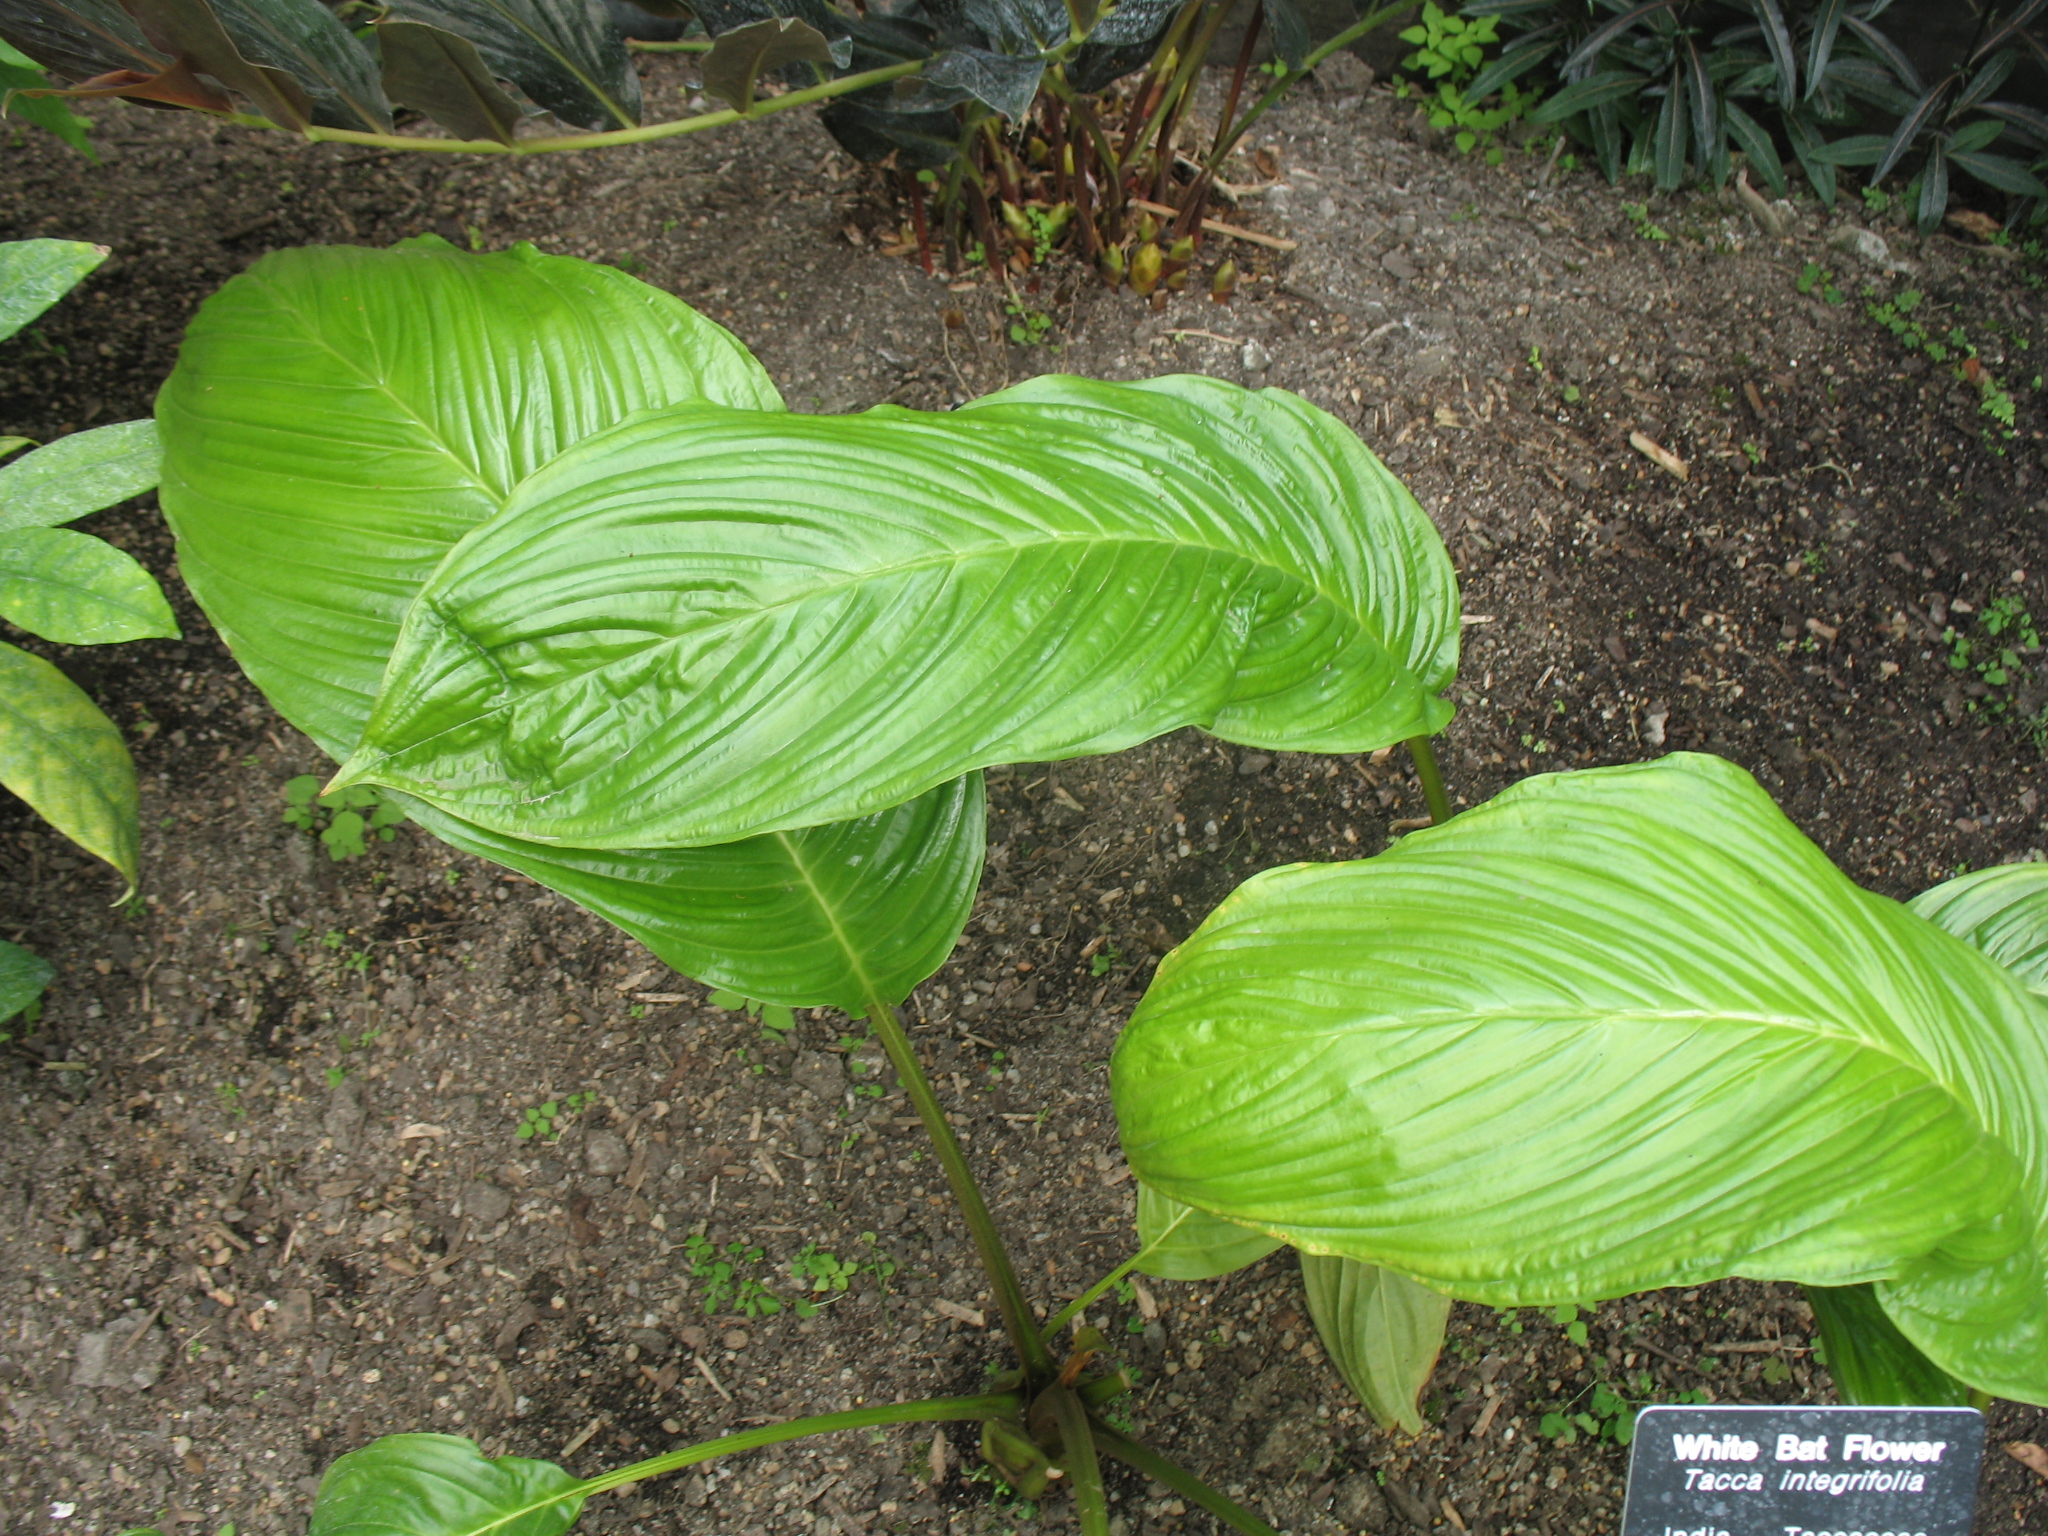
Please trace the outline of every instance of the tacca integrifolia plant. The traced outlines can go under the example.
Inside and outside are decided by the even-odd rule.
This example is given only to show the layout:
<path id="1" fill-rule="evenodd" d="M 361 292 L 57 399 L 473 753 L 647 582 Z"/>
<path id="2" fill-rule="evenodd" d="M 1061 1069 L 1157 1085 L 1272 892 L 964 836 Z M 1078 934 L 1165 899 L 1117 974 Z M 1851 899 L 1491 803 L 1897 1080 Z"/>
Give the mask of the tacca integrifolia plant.
<path id="1" fill-rule="evenodd" d="M 486 1458 L 467 1439 L 391 1436 L 336 1462 L 316 1499 L 313 1531 L 559 1532 L 591 1493 L 754 1445 L 862 1425 L 955 1419 L 983 1421 L 985 1455 L 1021 1490 L 1063 1481 L 1090 1536 L 1108 1531 L 1098 1453 L 1120 1457 L 1249 1533 L 1268 1526 L 1104 1421 L 1096 1410 L 1128 1383 L 1099 1369 L 1099 1335 L 1062 1336 L 1086 1296 L 1041 1329 L 894 1007 L 952 951 L 979 881 L 984 766 L 1113 750 L 1186 724 L 1267 749 L 1358 752 L 1410 741 L 1443 810 L 1426 738 L 1447 720 L 1460 621 L 1451 564 L 1427 516 L 1346 426 L 1293 396 L 1188 377 L 1122 386 L 1046 377 L 942 415 L 884 407 L 851 417 L 793 416 L 737 341 L 675 300 L 614 270 L 518 250 L 479 258 L 430 238 L 384 252 L 322 248 L 269 256 L 203 307 L 157 404 L 166 457 L 162 495 L 187 581 L 250 675 L 288 718 L 344 763 L 331 788 L 370 784 L 452 845 L 515 867 L 628 929 L 677 970 L 774 1006 L 835 1006 L 867 1019 L 927 1127 L 986 1267 L 1015 1360 L 987 1394 L 867 1408 L 751 1430 L 584 1481 L 546 1463 Z"/>

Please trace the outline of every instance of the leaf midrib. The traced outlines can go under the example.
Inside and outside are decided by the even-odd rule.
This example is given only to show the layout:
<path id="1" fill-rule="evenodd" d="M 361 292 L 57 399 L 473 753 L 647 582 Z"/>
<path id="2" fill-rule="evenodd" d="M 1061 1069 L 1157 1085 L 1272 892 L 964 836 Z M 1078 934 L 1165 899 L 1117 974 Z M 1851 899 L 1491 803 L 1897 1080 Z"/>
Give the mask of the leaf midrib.
<path id="1" fill-rule="evenodd" d="M 1354 624 L 1357 632 L 1390 658 L 1396 654 L 1382 632 L 1315 581 L 1273 562 L 1205 542 L 1141 535 L 1048 532 L 1024 542 L 1002 541 L 965 552 L 956 551 L 866 568 L 853 574 L 824 579 L 770 602 L 759 603 L 736 613 L 715 613 L 704 624 L 659 638 L 586 669 L 565 673 L 528 691 L 551 690 L 616 665 L 627 657 L 635 658 L 755 623 L 775 613 L 900 574 L 965 565 L 981 559 L 1011 556 L 1056 544 L 1089 542 L 1100 548 L 1119 546 L 1197 551 L 1229 560 L 1253 571 L 1278 573 L 1284 580 L 1310 591 Z M 446 633 L 461 640 L 497 677 L 506 677 L 493 654 L 498 647 L 487 645 L 445 607 L 430 583 L 415 600 L 438 616 Z M 441 736 L 515 709 L 522 699 L 507 696 L 450 725 L 424 735 L 397 750 L 414 753 Z M 1420 679 L 1404 656 L 1398 670 Z M 396 753 L 379 753 L 386 760 Z"/>

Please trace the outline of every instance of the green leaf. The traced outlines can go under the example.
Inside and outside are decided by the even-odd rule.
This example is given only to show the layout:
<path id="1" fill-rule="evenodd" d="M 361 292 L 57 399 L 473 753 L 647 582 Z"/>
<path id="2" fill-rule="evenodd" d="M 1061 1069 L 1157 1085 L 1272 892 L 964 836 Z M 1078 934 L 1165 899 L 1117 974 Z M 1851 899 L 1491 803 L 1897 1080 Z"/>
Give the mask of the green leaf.
<path id="1" fill-rule="evenodd" d="M 112 254 L 106 246 L 56 239 L 35 239 L 0 244 L 0 340 L 11 336 L 40 315 Z"/>
<path id="2" fill-rule="evenodd" d="M 1439 729 L 1453 711 L 1438 695 L 1455 674 L 1459 607 L 1451 563 L 1426 513 L 1346 425 L 1294 396 L 1183 376 L 1130 386 L 1048 376 L 943 414 L 883 407 L 858 416 L 775 415 L 693 404 L 643 416 L 568 452 L 513 493 L 503 514 L 463 538 L 410 609 L 363 740 L 335 781 L 385 783 L 486 828 L 576 847 L 687 846 L 872 813 L 988 763 L 1049 760 L 1117 750 L 1186 724 L 1270 750 L 1361 752 Z"/>
<path id="3" fill-rule="evenodd" d="M 1908 903 L 1911 909 L 1986 954 L 2031 990 L 2048 996 L 2048 864 L 2036 862 L 2001 866 L 1969 873 L 1923 892 Z"/>
<path id="4" fill-rule="evenodd" d="M 137 496 L 155 487 L 161 474 L 162 456 L 156 422 L 144 419 L 73 433 L 41 447 L 0 468 L 0 533 L 19 528 L 60 525 Z"/>
<path id="5" fill-rule="evenodd" d="M 1455 1296 L 1514 1307 L 1738 1276 L 1839 1286 L 1868 1282 L 1903 1334 L 1947 1372 L 1998 1396 L 2048 1402 L 2048 1104 L 2048 1016 L 2041 1001 L 1984 956 L 1910 910 L 1851 885 L 1740 770 L 1716 758 L 1678 754 L 1647 765 L 1538 777 L 1367 862 L 1275 869 L 1246 882 L 1166 961 L 1118 1045 L 1112 1079 L 1124 1147 L 1136 1174 L 1169 1195 L 1315 1251 L 1386 1265 Z"/>
<path id="6" fill-rule="evenodd" d="M 408 603 L 450 546 L 554 454 L 636 411 L 701 396 L 765 412 L 781 404 L 765 373 L 728 333 L 672 298 L 614 269 L 540 255 L 529 247 L 477 257 L 433 239 L 382 252 L 350 248 L 293 250 L 265 258 L 203 306 L 158 403 L 165 444 L 164 510 L 180 540 L 180 572 L 251 677 L 286 717 L 337 758 L 356 742 Z M 676 970 L 789 1006 L 863 1006 L 868 982 L 898 1003 L 949 954 L 978 888 L 985 831 L 978 774 L 867 818 L 702 850 L 577 852 L 482 830 L 410 798 L 398 802 L 411 818 L 451 845 L 519 870 L 625 928 Z"/>
<path id="7" fill-rule="evenodd" d="M 567 447 L 639 410 L 703 396 L 763 410 L 779 403 L 767 376 L 730 335 L 669 296 L 609 267 L 542 255 L 528 246 L 478 257 L 429 238 L 384 251 L 347 247 L 292 249 L 265 257 L 202 305 L 156 404 L 165 457 L 160 502 L 180 541 L 180 572 L 249 674 L 289 721 L 337 757 L 354 745 L 411 596 L 464 531 L 497 511 L 512 488 Z"/>
<path id="8" fill-rule="evenodd" d="M 454 1436 L 416 1433 L 385 1436 L 334 1461 L 319 1484 L 308 1536 L 557 1536 L 575 1523 L 583 1502 L 583 1482 L 552 1463 L 513 1457 L 486 1459 L 472 1441 Z"/>
<path id="9" fill-rule="evenodd" d="M 7 1021 L 36 1001 L 56 975 L 55 968 L 51 964 L 27 949 L 7 941 L 0 941 L 0 1023 Z"/>
<path id="10" fill-rule="evenodd" d="M 642 106 L 640 82 L 620 34 L 598 0 L 397 0 L 390 12 L 395 19 L 423 22 L 469 39 L 494 77 L 512 82 L 540 106 L 571 125 L 598 130 L 635 126 Z"/>
<path id="11" fill-rule="evenodd" d="M 0 41 L 0 100 L 6 116 L 40 126 L 95 163 L 99 157 L 86 136 L 93 126 L 92 120 L 73 112 L 63 99 L 17 93 L 56 89 L 50 79 L 29 57 Z"/>
<path id="12" fill-rule="evenodd" d="M 1152 1250 L 1138 1267 L 1144 1272 L 1162 1279 L 1197 1280 L 1218 1277 L 1253 1264 L 1283 1245 L 1280 1240 L 1173 1200 L 1140 1181 L 1137 1220 L 1141 1246 Z"/>
<path id="13" fill-rule="evenodd" d="M 873 816 L 700 849 L 595 851 L 548 847 L 478 829 L 416 799 L 395 797 L 411 818 L 452 846 L 521 871 L 626 930 L 677 972 L 755 998 L 792 1007 L 829 1006 L 864 1013 L 870 988 L 895 1005 L 945 961 L 967 921 L 981 880 L 986 820 L 981 776 L 977 772 Z"/>
<path id="14" fill-rule="evenodd" d="M 1432 1373 L 1445 1336 L 1452 1299 L 1391 1271 L 1352 1259 L 1302 1253 L 1302 1276 L 1310 1314 L 1333 1364 L 1383 1428 L 1397 1424 L 1412 1435 L 1424 1428 L 1418 1400 Z"/>
<path id="15" fill-rule="evenodd" d="M 1901 1334 L 1877 1300 L 1872 1285 L 1842 1287 L 1808 1286 L 1804 1291 L 1816 1317 L 1829 1369 L 1844 1403 L 1878 1405 L 1966 1406 L 1969 1398 L 1968 1388 L 1938 1367 Z"/>
<path id="16" fill-rule="evenodd" d="M 181 632 L 155 578 L 131 556 L 96 537 L 63 528 L 31 527 L 0 533 L 0 616 L 29 632 L 62 644 L 91 645 L 154 637 L 177 638 Z"/>
<path id="17" fill-rule="evenodd" d="M 113 865 L 133 887 L 139 877 L 137 795 L 134 766 L 119 731 L 80 688 L 48 661 L 0 641 L 0 784 L 13 791 L 73 842 Z"/>

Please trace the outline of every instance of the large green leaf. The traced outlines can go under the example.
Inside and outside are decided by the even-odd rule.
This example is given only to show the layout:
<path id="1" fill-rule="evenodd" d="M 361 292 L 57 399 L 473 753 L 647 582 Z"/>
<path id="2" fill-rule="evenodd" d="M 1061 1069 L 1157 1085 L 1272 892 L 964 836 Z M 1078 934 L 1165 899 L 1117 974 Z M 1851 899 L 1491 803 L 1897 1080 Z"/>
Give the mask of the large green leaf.
<path id="1" fill-rule="evenodd" d="M 50 963 L 21 946 L 0 940 L 0 1024 L 12 1018 L 37 999 L 55 976 L 55 969 Z"/>
<path id="2" fill-rule="evenodd" d="M 133 888 L 139 873 L 138 802 L 134 766 L 119 732 L 90 698 L 50 662 L 0 641 L 0 781 L 77 844 L 116 867 Z"/>
<path id="3" fill-rule="evenodd" d="M 1592 1298 L 1735 1275 L 1840 1286 L 1868 1282 L 1903 1334 L 1947 1372 L 1994 1394 L 2047 1402 L 2048 1010 L 1985 956 L 1898 904 L 1856 888 L 1730 763 L 1685 754 L 1640 766 L 1539 777 L 1370 861 L 1272 870 L 1244 884 L 1162 966 L 1115 1054 L 1112 1089 L 1133 1171 L 1171 1196 L 1317 1251 L 1383 1264 L 1455 1296 L 1509 1305 Z"/>
<path id="4" fill-rule="evenodd" d="M 1920 894 L 1908 903 L 1911 909 L 1982 951 L 2037 993 L 2048 994 L 2048 864 L 2034 862 L 1989 868 L 1966 874 Z"/>
<path id="5" fill-rule="evenodd" d="M 108 247 L 53 238 L 0 243 L 0 341 L 12 336 L 66 294 L 110 255 Z"/>
<path id="6" fill-rule="evenodd" d="M 355 744 L 408 603 L 457 537 L 495 512 L 518 483 L 572 444 L 642 409 L 705 397 L 761 410 L 780 406 L 767 375 L 729 334 L 668 295 L 609 267 L 542 255 L 528 246 L 477 257 L 430 238 L 382 251 L 348 247 L 301 248 L 268 255 L 208 300 L 192 323 L 156 407 L 165 450 L 161 504 L 180 541 L 180 571 L 251 677 L 289 720 L 338 757 Z"/>
<path id="7" fill-rule="evenodd" d="M 167 455 L 162 502 L 180 541 L 180 571 L 247 671 L 286 717 L 338 758 L 358 737 L 408 602 L 453 542 L 559 451 L 639 410 L 701 396 L 763 411 L 781 406 L 768 377 L 730 335 L 671 298 L 613 269 L 540 255 L 529 248 L 478 258 L 433 240 L 382 252 L 350 248 L 299 250 L 269 256 L 203 306 L 158 403 Z M 474 827 L 413 801 L 411 815 L 453 846 L 518 869 L 632 932 L 675 968 L 769 1002 L 864 1008 L 870 984 L 897 1003 L 950 952 L 977 890 L 985 832 L 979 776 L 968 776 L 907 804 L 857 821 L 704 850 L 561 851 Z"/>
<path id="8" fill-rule="evenodd" d="M 383 783 L 494 830 L 574 846 L 688 846 L 867 814 L 993 762 L 1049 760 L 1115 750 L 1192 722 L 1234 742 L 1305 751 L 1363 751 L 1440 728 L 1452 711 L 1437 695 L 1455 673 L 1459 604 L 1448 556 L 1422 509 L 1345 425 L 1295 396 L 1184 376 L 1128 386 L 1049 377 L 938 415 L 885 407 L 852 417 L 769 415 L 694 403 L 635 419 L 568 452 L 513 492 L 502 515 L 464 536 L 411 608 L 364 738 L 337 781 Z"/>
<path id="9" fill-rule="evenodd" d="M 1381 1425 L 1399 1425 L 1413 1435 L 1424 1428 L 1418 1400 L 1432 1373 L 1445 1336 L 1452 1299 L 1392 1271 L 1349 1258 L 1302 1253 L 1302 1276 L 1310 1314 L 1333 1364 Z"/>
<path id="10" fill-rule="evenodd" d="M 63 524 L 141 494 L 156 485 L 161 471 L 161 450 L 155 421 L 144 419 L 73 433 L 36 449 L 0 469 L 0 531 Z"/>
<path id="11" fill-rule="evenodd" d="M 569 124 L 594 129 L 628 128 L 638 123 L 642 102 L 640 82 L 622 38 L 598 0 L 397 0 L 390 13 L 398 19 L 423 22 L 470 39 L 493 75 L 518 85 L 533 101 Z"/>
<path id="12" fill-rule="evenodd" d="M 557 1536 L 574 1524 L 585 1499 L 574 1492 L 583 1482 L 552 1463 L 516 1457 L 486 1458 L 472 1441 L 454 1436 L 416 1433 L 385 1436 L 336 1460 L 321 1479 L 308 1536 Z"/>
<path id="13" fill-rule="evenodd" d="M 1167 1280 L 1202 1280 L 1228 1274 L 1255 1262 L 1282 1246 L 1278 1239 L 1176 1201 L 1139 1182 L 1137 1225 L 1143 1256 L 1137 1267 L 1143 1272 Z"/>
<path id="14" fill-rule="evenodd" d="M 98 538 L 64 528 L 31 527 L 0 533 L 0 616 L 30 633 L 64 644 L 104 644 L 150 637 L 178 638 L 179 628 L 156 579 L 131 556 Z"/>

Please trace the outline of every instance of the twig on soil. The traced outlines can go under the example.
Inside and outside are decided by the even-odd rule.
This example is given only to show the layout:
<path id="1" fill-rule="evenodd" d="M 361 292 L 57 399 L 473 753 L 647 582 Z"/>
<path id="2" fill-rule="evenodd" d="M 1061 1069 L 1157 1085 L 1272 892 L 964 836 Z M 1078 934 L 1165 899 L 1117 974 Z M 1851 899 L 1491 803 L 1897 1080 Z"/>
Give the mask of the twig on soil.
<path id="1" fill-rule="evenodd" d="M 1675 1366 L 1705 1377 L 1711 1375 L 1696 1364 L 1685 1361 L 1644 1340 L 1636 1339 L 1631 1341 L 1634 1346 Z"/>
<path id="2" fill-rule="evenodd" d="M 719 1395 L 728 1402 L 734 1401 L 733 1396 L 716 1377 L 708 1363 L 699 1354 L 693 1353 L 692 1358 L 694 1366 Z"/>
<path id="3" fill-rule="evenodd" d="M 1277 251 L 1292 251 L 1298 249 L 1299 242 L 1258 233 L 1214 219 L 1204 218 L 1201 226 L 1206 232 L 1218 234 Z M 1180 211 L 1169 206 L 1143 199 L 1132 198 L 1131 206 L 1166 218 L 1177 218 Z"/>

